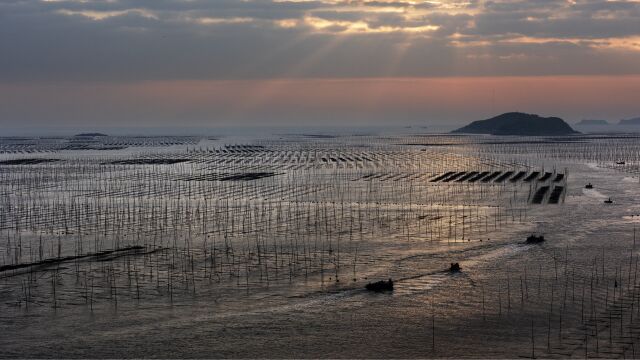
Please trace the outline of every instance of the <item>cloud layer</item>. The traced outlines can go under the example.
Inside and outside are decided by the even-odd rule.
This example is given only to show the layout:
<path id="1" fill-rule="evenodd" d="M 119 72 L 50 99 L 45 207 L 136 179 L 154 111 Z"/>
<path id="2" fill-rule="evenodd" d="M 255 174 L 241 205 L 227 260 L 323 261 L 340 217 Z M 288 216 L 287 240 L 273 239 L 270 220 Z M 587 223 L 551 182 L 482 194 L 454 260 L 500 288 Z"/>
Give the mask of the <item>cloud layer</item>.
<path id="1" fill-rule="evenodd" d="M 0 82 L 185 80 L 194 79 L 222 80 L 227 79 L 481 76 L 590 75 L 640 74 L 640 1 L 549 0 L 519 1 L 317 0 L 214 0 L 2 0 L 0 8 Z"/>

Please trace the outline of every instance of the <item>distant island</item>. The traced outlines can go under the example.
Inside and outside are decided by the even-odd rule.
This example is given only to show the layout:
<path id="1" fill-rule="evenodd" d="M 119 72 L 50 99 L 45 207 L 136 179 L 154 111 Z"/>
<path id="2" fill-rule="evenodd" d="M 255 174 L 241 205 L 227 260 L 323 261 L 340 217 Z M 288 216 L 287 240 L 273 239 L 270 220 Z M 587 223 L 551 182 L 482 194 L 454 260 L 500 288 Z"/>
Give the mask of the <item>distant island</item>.
<path id="1" fill-rule="evenodd" d="M 97 132 L 93 133 L 82 133 L 74 135 L 74 137 L 107 137 L 108 135 L 102 133 L 98 133 Z"/>
<path id="2" fill-rule="evenodd" d="M 584 119 L 577 123 L 576 124 L 576 125 L 587 126 L 593 126 L 610 125 L 610 123 L 608 121 L 604 120 L 598 120 Z"/>
<path id="3" fill-rule="evenodd" d="M 542 136 L 566 135 L 577 134 L 578 132 L 574 130 L 563 120 L 557 117 L 541 117 L 537 115 L 517 112 L 510 112 L 488 119 L 475 121 L 468 125 L 451 132 L 454 133 L 483 134 L 500 135 Z"/>
<path id="4" fill-rule="evenodd" d="M 626 120 L 624 119 L 619 121 L 618 125 L 640 125 L 640 117 L 635 117 L 637 118 L 627 119 Z"/>

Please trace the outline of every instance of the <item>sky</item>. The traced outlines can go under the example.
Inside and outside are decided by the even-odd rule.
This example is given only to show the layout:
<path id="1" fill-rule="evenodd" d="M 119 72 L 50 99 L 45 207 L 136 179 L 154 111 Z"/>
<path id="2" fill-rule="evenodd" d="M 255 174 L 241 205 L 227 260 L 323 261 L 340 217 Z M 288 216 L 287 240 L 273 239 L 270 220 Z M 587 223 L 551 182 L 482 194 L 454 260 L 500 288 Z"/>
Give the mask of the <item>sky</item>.
<path id="1" fill-rule="evenodd" d="M 329 126 L 341 125 L 370 126 L 462 124 L 510 110 L 558 116 L 572 122 L 587 118 L 615 120 L 640 116 L 640 0 L 601 1 L 587 0 L 498 0 L 436 1 L 402 0 L 0 0 L 0 126 L 5 128 L 124 127 Z"/>

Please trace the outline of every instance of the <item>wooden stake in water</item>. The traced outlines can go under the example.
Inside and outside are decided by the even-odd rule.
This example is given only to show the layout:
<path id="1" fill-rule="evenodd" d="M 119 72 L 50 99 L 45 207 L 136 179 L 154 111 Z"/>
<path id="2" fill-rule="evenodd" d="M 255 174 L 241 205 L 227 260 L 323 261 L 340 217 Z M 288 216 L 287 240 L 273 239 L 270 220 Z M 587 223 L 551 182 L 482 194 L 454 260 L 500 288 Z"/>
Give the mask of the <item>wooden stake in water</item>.
<path id="1" fill-rule="evenodd" d="M 531 335 L 532 349 L 531 358 L 534 359 L 535 359 L 535 346 L 534 327 L 534 321 L 532 317 L 531 322 Z"/>

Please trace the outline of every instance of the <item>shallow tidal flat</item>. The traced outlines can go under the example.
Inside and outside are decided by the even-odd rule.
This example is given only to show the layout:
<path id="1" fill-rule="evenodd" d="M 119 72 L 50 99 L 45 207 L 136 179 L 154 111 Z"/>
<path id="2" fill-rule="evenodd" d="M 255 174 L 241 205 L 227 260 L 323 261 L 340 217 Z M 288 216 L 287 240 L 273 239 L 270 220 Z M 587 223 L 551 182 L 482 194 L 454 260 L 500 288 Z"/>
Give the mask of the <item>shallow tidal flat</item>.
<path id="1" fill-rule="evenodd" d="M 635 357 L 640 345 L 638 257 L 635 229 L 639 213 L 640 139 L 630 135 L 581 135 L 565 137 L 526 137 L 423 135 L 390 133 L 374 135 L 281 134 L 261 137 L 200 137 L 0 138 L 0 354 L 4 357 L 390 357 Z M 393 278 L 393 292 L 373 293 L 365 290 L 366 283 Z M 525 243 L 530 234 L 545 235 L 544 243 Z M 449 273 L 450 263 L 460 263 L 461 272 Z"/>

